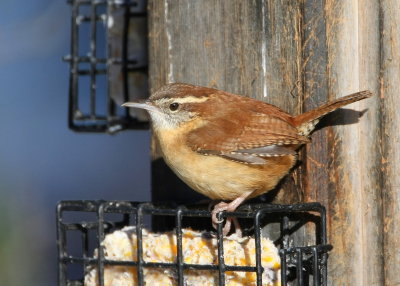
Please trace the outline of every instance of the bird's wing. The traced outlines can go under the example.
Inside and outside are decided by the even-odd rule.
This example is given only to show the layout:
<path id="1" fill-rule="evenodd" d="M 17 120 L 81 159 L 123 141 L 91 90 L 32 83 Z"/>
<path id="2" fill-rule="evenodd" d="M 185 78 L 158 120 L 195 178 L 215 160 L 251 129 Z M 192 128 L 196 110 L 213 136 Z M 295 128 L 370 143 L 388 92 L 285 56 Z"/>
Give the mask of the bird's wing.
<path id="1" fill-rule="evenodd" d="M 258 112 L 249 112 L 245 110 L 243 111 L 234 111 L 236 114 L 224 114 L 214 117 L 202 126 L 191 131 L 188 135 L 187 143 L 193 150 L 206 155 L 215 155 L 231 159 L 235 161 L 251 164 L 265 164 L 266 162 L 262 157 L 272 157 L 296 154 L 293 147 L 310 142 L 307 137 L 299 135 L 297 129 L 286 120 L 269 114 Z"/>

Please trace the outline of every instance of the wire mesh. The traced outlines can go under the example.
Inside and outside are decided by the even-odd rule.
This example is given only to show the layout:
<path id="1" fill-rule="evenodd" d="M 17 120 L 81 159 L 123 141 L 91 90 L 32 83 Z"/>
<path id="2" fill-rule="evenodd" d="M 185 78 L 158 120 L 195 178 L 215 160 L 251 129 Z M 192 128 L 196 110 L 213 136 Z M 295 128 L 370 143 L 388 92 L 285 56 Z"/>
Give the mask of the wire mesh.
<path id="1" fill-rule="evenodd" d="M 229 265 L 224 262 L 223 223 L 219 223 L 217 228 L 218 264 L 195 264 L 185 263 L 182 252 L 182 229 L 187 225 L 190 218 L 211 220 L 211 213 L 207 210 L 190 208 L 183 206 L 160 205 L 149 203 L 141 203 L 121 201 L 61 201 L 57 207 L 57 239 L 59 254 L 58 260 L 59 268 L 59 286 L 76 285 L 84 285 L 84 276 L 87 272 L 88 266 L 96 267 L 98 275 L 98 285 L 104 286 L 104 272 L 106 266 L 111 265 L 135 267 L 139 285 L 145 285 L 144 268 L 175 269 L 178 285 L 184 285 L 184 271 L 189 269 L 214 271 L 218 273 L 218 285 L 225 285 L 225 274 L 229 271 L 238 271 L 256 273 L 256 285 L 263 285 L 262 276 L 264 270 L 261 261 L 261 238 L 264 234 L 263 230 L 271 224 L 279 224 L 277 237 L 273 243 L 279 247 L 281 262 L 281 285 L 327 285 L 327 266 L 328 252 L 333 247 L 327 243 L 326 232 L 326 220 L 324 207 L 318 203 L 306 203 L 291 205 L 272 205 L 268 204 L 246 205 L 232 213 L 219 213 L 219 218 L 235 217 L 250 221 L 255 242 L 256 266 L 239 266 Z M 152 219 L 165 216 L 174 217 L 177 242 L 177 257 L 174 263 L 152 262 L 145 261 L 143 257 L 143 231 L 149 223 L 148 218 Z M 137 240 L 136 261 L 123 261 L 106 259 L 102 243 L 106 234 L 130 225 L 135 227 Z M 316 225 L 315 232 L 314 245 L 300 246 L 293 245 L 293 234 L 311 221 Z M 71 239 L 70 232 L 75 232 L 78 238 Z M 80 251 L 73 251 L 74 247 L 78 247 Z M 197 226 L 190 224 L 193 229 Z"/>
<path id="2" fill-rule="evenodd" d="M 133 55 L 130 53 L 132 42 L 130 35 L 130 24 L 134 19 L 146 17 L 146 5 L 145 0 L 69 0 L 68 2 L 71 6 L 71 39 L 70 54 L 62 58 L 70 64 L 68 123 L 70 129 L 83 132 L 104 132 L 113 133 L 125 129 L 143 129 L 148 128 L 148 122 L 131 115 L 126 108 L 120 108 L 120 102 L 114 97 L 122 97 L 121 101 L 128 101 L 137 90 L 133 90 L 129 80 L 132 75 L 143 75 L 135 77 L 146 82 L 141 84 L 147 88 L 147 55 L 139 52 Z M 117 9 L 124 14 L 119 16 L 123 19 L 121 36 L 118 40 L 122 43 L 114 43 L 115 39 L 109 35 L 111 25 L 115 19 L 111 13 Z M 121 94 L 112 95 L 113 91 L 111 87 L 115 86 L 120 85 Z M 147 90 L 141 89 L 139 93 L 138 97 L 147 96 Z M 121 50 L 112 53 L 113 44 L 120 46 Z M 116 71 L 120 79 L 110 77 Z M 140 50 L 146 50 L 145 46 Z M 135 44 L 144 44 L 140 42 Z"/>

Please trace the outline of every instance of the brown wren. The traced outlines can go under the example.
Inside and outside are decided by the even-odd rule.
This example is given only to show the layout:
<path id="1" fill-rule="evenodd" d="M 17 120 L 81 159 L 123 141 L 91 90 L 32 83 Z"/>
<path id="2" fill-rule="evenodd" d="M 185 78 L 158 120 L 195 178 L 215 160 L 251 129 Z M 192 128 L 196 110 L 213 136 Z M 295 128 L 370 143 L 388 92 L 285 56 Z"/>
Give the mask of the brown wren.
<path id="1" fill-rule="evenodd" d="M 358 92 L 338 99 L 302 114 L 293 116 L 273 105 L 250 98 L 211 88 L 179 83 L 172 83 L 164 86 L 154 93 L 148 100 L 141 102 L 127 102 L 122 106 L 146 109 L 149 112 L 155 134 L 159 142 L 162 154 L 166 162 L 176 174 L 194 190 L 214 200 L 226 200 L 230 203 L 220 202 L 212 210 L 212 221 L 215 226 L 218 221 L 216 214 L 221 211 L 234 211 L 244 200 L 258 196 L 274 188 L 295 164 L 297 151 L 300 146 L 311 141 L 308 137 L 321 117 L 345 105 L 367 98 L 373 95 L 368 91 Z M 229 232 L 231 223 L 228 219 L 224 227 L 224 235 Z"/>

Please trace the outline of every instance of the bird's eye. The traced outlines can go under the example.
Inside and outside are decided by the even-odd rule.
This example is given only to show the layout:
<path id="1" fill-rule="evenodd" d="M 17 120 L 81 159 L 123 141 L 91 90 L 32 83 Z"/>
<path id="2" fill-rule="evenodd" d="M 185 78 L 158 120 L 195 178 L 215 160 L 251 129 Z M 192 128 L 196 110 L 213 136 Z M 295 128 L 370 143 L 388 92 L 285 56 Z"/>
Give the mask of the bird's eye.
<path id="1" fill-rule="evenodd" d="M 176 111 L 179 107 L 179 103 L 173 102 L 175 103 L 171 103 L 169 106 L 169 109 L 172 111 Z"/>

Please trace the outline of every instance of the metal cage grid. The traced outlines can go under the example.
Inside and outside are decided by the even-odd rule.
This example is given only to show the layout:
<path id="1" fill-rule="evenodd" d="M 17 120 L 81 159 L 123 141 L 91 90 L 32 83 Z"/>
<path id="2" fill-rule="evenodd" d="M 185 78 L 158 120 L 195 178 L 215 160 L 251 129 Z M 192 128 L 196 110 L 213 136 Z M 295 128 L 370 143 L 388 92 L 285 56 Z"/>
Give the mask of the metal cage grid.
<path id="1" fill-rule="evenodd" d="M 223 237 L 222 233 L 223 223 L 218 224 L 217 232 L 218 258 L 219 264 L 200 265 L 184 263 L 182 251 L 182 235 L 183 219 L 188 218 L 211 218 L 211 214 L 208 210 L 196 209 L 189 209 L 184 206 L 174 207 L 149 203 L 140 203 L 121 201 L 61 201 L 57 207 L 57 238 L 59 254 L 58 260 L 59 266 L 59 286 L 76 285 L 83 285 L 83 277 L 71 278 L 67 267 L 73 264 L 78 265 L 83 276 L 87 266 L 94 265 L 98 272 L 98 285 L 104 286 L 104 265 L 136 266 L 139 285 L 145 285 L 143 271 L 144 267 L 159 268 L 174 268 L 178 278 L 178 285 L 184 286 L 184 270 L 189 269 L 218 271 L 219 285 L 225 285 L 225 271 L 234 271 L 255 272 L 257 276 L 257 285 L 262 285 L 262 272 L 260 239 L 262 235 L 260 227 L 265 226 L 265 218 L 273 215 L 277 216 L 280 226 L 280 236 L 274 243 L 279 246 L 281 259 L 281 285 L 327 285 L 327 263 L 328 251 L 332 249 L 331 245 L 327 244 L 325 207 L 318 203 L 304 203 L 292 205 L 272 205 L 268 204 L 246 205 L 232 213 L 223 212 L 218 214 L 220 219 L 231 217 L 243 218 L 253 221 L 256 249 L 256 266 L 231 266 L 224 263 Z M 149 216 L 153 219 L 162 216 L 174 217 L 177 242 L 177 252 L 176 263 L 160 263 L 144 262 L 143 255 L 142 234 L 144 227 L 145 216 Z M 137 261 L 123 261 L 107 260 L 101 244 L 106 234 L 129 225 L 136 226 L 137 246 Z M 290 237 L 293 232 L 311 218 L 316 225 L 315 245 L 295 247 L 290 246 Z M 78 231 L 80 238 L 75 242 L 81 244 L 81 255 L 71 254 L 68 250 L 71 243 L 67 238 L 70 231 Z M 290 225 L 293 214 L 302 217 L 303 224 Z M 89 243 L 89 231 L 95 231 L 95 245 L 90 250 Z M 94 216 L 88 220 L 82 219 L 82 215 L 90 213 Z M 67 214 L 75 214 L 75 221 L 70 221 L 66 218 Z M 98 248 L 98 256 L 90 255 L 94 248 Z M 110 215 L 120 215 L 119 219 L 111 218 Z"/>
<path id="2" fill-rule="evenodd" d="M 110 96 L 110 79 L 108 75 L 110 65 L 121 65 L 122 75 L 123 95 L 126 102 L 129 97 L 128 75 L 132 72 L 142 71 L 147 73 L 147 66 L 143 66 L 143 59 L 132 58 L 128 57 L 128 34 L 130 19 L 134 17 L 141 17 L 146 16 L 146 7 L 143 0 L 67 0 L 71 7 L 71 39 L 70 54 L 64 57 L 64 61 L 69 62 L 70 68 L 69 93 L 68 122 L 69 128 L 75 131 L 88 132 L 104 132 L 113 133 L 125 129 L 148 129 L 148 123 L 140 121 L 130 115 L 127 109 L 117 106 Z M 120 58 L 111 57 L 107 41 L 107 31 L 108 9 L 109 5 L 113 5 L 124 8 L 124 16 L 122 44 L 122 53 Z M 81 92 L 80 79 L 89 77 L 89 92 Z M 80 31 L 84 25 L 89 25 L 89 37 L 80 37 Z M 88 107 L 83 110 L 80 105 L 82 98 L 89 100 Z M 100 88 L 106 95 L 100 97 L 99 92 Z M 82 51 L 82 46 L 88 46 L 88 51 Z"/>

